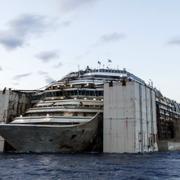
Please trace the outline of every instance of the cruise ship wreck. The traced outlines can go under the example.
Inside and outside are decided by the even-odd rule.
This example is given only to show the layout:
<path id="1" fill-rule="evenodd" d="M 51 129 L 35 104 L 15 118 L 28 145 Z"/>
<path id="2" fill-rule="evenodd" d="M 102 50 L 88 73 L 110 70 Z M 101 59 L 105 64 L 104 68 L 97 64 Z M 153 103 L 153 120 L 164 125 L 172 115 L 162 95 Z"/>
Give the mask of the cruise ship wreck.
<path id="1" fill-rule="evenodd" d="M 180 150 L 180 104 L 165 97 L 155 88 L 151 84 L 147 85 L 143 80 L 125 70 L 111 69 L 92 69 L 88 67 L 84 70 L 70 73 L 60 80 L 52 83 L 42 90 L 30 91 L 8 91 L 5 89 L 1 92 L 0 99 L 0 118 L 5 122 L 0 124 L 0 134 L 8 144 L 3 151 L 8 151 L 12 149 L 18 152 L 33 152 L 37 153 L 48 152 L 52 153 L 57 152 L 69 153 L 82 152 L 128 152 L 132 153 L 141 152 L 148 152 L 174 149 L 175 150 Z"/>
<path id="2" fill-rule="evenodd" d="M 45 90 L 37 91 L 33 94 L 33 98 L 35 101 L 33 107 L 27 109 L 25 113 L 17 117 L 7 124 L 0 124 L 0 135 L 18 152 L 75 152 L 98 151 L 102 151 L 102 144 L 103 128 L 102 124 L 103 118 L 103 87 L 106 82 L 116 81 L 120 81 L 125 78 L 132 79 L 139 82 L 144 82 L 139 78 L 130 73 L 125 70 L 101 69 L 90 69 L 88 66 L 85 70 L 71 73 L 66 76 L 62 79 L 47 86 Z"/>

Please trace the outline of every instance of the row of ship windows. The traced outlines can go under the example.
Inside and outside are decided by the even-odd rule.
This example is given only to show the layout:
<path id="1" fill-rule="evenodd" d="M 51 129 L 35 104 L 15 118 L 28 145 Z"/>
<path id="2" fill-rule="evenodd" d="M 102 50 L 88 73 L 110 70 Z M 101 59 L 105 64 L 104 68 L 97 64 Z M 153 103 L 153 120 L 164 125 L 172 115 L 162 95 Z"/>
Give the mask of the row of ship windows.
<path id="1" fill-rule="evenodd" d="M 96 114 L 93 112 L 67 112 L 69 113 L 62 112 L 56 113 L 52 112 L 54 113 L 48 112 L 49 115 L 52 116 L 50 115 L 55 116 L 71 116 L 69 115 L 74 116 L 91 116 Z M 32 116 L 46 116 L 47 114 L 47 112 L 43 112 L 45 113 L 36 113 L 38 114 L 34 113 L 28 113 L 25 115 L 29 117 L 30 116 L 34 117 Z"/>
<path id="2" fill-rule="evenodd" d="M 75 90 L 71 91 L 61 91 L 51 92 L 47 92 L 42 95 L 42 97 L 51 97 L 56 96 L 54 97 L 63 96 L 103 96 L 103 91 L 94 91 L 82 90 L 84 91 L 80 90 Z M 35 96 L 34 95 L 33 100 L 38 99 L 38 98 L 39 97 Z"/>
<path id="3" fill-rule="evenodd" d="M 45 95 L 46 97 L 57 96 L 73 96 L 77 95 L 78 97 L 78 95 L 91 96 L 103 96 L 103 91 L 84 91 L 78 90 L 75 90 L 71 91 L 66 91 L 62 92 L 64 91 L 51 92 L 47 92 Z"/>
<path id="4" fill-rule="evenodd" d="M 109 76 L 105 75 L 93 75 L 90 77 L 95 78 L 100 78 L 101 81 L 103 79 L 101 78 L 108 79 L 106 78 L 113 79 L 118 79 L 116 78 L 120 79 L 120 76 L 117 76 L 113 75 L 115 76 L 111 76 L 107 75 Z M 86 78 L 90 76 L 86 75 L 82 77 L 86 77 Z"/>
<path id="5" fill-rule="evenodd" d="M 83 103 L 81 104 L 73 104 L 75 105 L 67 104 L 59 105 L 59 104 L 45 105 L 47 104 L 42 105 L 44 104 L 35 106 L 38 107 L 54 107 L 55 106 L 61 108 L 67 108 L 65 107 L 72 108 L 76 108 L 82 106 L 80 107 L 91 108 L 101 108 L 104 106 L 102 105 L 83 105 Z"/>
<path id="6" fill-rule="evenodd" d="M 94 72 L 105 72 L 118 73 L 123 73 L 125 72 L 121 70 L 117 70 L 107 69 L 101 69 L 97 70 L 94 70 L 90 71 L 91 73 Z"/>

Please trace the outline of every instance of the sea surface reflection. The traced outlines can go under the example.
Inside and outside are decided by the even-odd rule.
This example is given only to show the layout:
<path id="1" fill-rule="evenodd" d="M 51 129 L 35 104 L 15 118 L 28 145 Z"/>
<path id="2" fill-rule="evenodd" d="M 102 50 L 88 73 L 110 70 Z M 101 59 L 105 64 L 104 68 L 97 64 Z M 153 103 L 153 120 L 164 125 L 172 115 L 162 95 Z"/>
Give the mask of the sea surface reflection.
<path id="1" fill-rule="evenodd" d="M 154 180 L 164 179 L 180 180 L 180 152 L 173 152 L 171 153 L 163 153 L 141 154 L 125 154 L 121 155 L 117 154 L 0 154 L 0 179 L 22 179 L 26 180 L 37 179 L 41 180 L 58 179 L 95 179 L 101 180 L 111 179 L 109 180 L 117 179 L 121 179 L 125 180 L 129 179 L 136 180 Z"/>

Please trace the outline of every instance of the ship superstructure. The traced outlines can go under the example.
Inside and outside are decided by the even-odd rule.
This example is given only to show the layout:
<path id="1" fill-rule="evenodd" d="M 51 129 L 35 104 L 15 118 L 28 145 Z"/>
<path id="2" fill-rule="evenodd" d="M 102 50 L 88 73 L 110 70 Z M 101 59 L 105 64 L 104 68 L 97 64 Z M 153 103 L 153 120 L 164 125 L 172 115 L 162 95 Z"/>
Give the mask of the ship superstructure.
<path id="1" fill-rule="evenodd" d="M 87 122 L 94 116 L 98 113 L 103 113 L 103 87 L 104 83 L 112 81 L 119 81 L 124 78 L 128 78 L 144 83 L 144 81 L 124 70 L 102 69 L 90 69 L 88 66 L 85 71 L 72 72 L 59 81 L 55 82 L 50 85 L 43 91 L 36 94 L 38 101 L 32 108 L 28 109 L 24 115 L 16 118 L 12 123 L 15 124 L 19 123 L 32 124 L 77 124 Z"/>

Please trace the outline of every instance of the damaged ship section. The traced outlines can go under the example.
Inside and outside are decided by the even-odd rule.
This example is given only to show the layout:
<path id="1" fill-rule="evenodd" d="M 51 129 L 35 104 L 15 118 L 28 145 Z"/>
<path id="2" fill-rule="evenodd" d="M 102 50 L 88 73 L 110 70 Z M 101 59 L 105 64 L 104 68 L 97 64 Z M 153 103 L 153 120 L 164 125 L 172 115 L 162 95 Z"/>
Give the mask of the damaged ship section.
<path id="1" fill-rule="evenodd" d="M 0 118 L 1 122 L 0 127 L 0 150 L 6 152 L 12 151 L 21 152 L 33 152 L 37 153 L 46 152 L 117 152 L 131 152 L 129 153 L 175 150 L 180 150 L 180 105 L 176 102 L 164 97 L 159 91 L 139 78 L 125 70 L 103 69 L 92 69 L 88 67 L 84 70 L 70 73 L 60 80 L 49 85 L 45 89 L 32 91 L 4 89 L 0 94 Z"/>
<path id="2" fill-rule="evenodd" d="M 4 88 L 4 90 L 2 91 L 0 91 L 0 122 L 3 123 L 9 123 L 14 120 L 15 117 L 23 115 L 26 111 L 28 109 L 32 106 L 32 102 L 31 104 L 33 93 L 34 95 L 35 91 L 27 91 L 13 90 Z M 11 145 L 0 136 L 0 151 L 4 151 L 15 150 Z"/>
<path id="3" fill-rule="evenodd" d="M 160 92 L 156 90 L 156 95 L 157 123 L 158 132 L 159 150 L 161 151 L 176 150 L 180 150 L 180 104 L 177 103 L 177 102 L 167 98 L 163 96 Z"/>
<path id="4" fill-rule="evenodd" d="M 19 152 L 27 152 L 25 153 L 31 152 L 40 153 L 44 152 L 55 153 L 59 152 L 68 153 L 82 152 L 97 151 L 97 150 L 93 143 L 95 142 L 97 137 L 100 119 L 102 119 L 102 114 L 98 114 L 87 123 L 85 123 L 78 125 L 65 126 L 59 125 L 32 125 L 21 124 L 23 125 L 11 124 L 5 125 L 5 127 L 1 126 L 0 129 L 1 133 L 14 148 Z"/>

